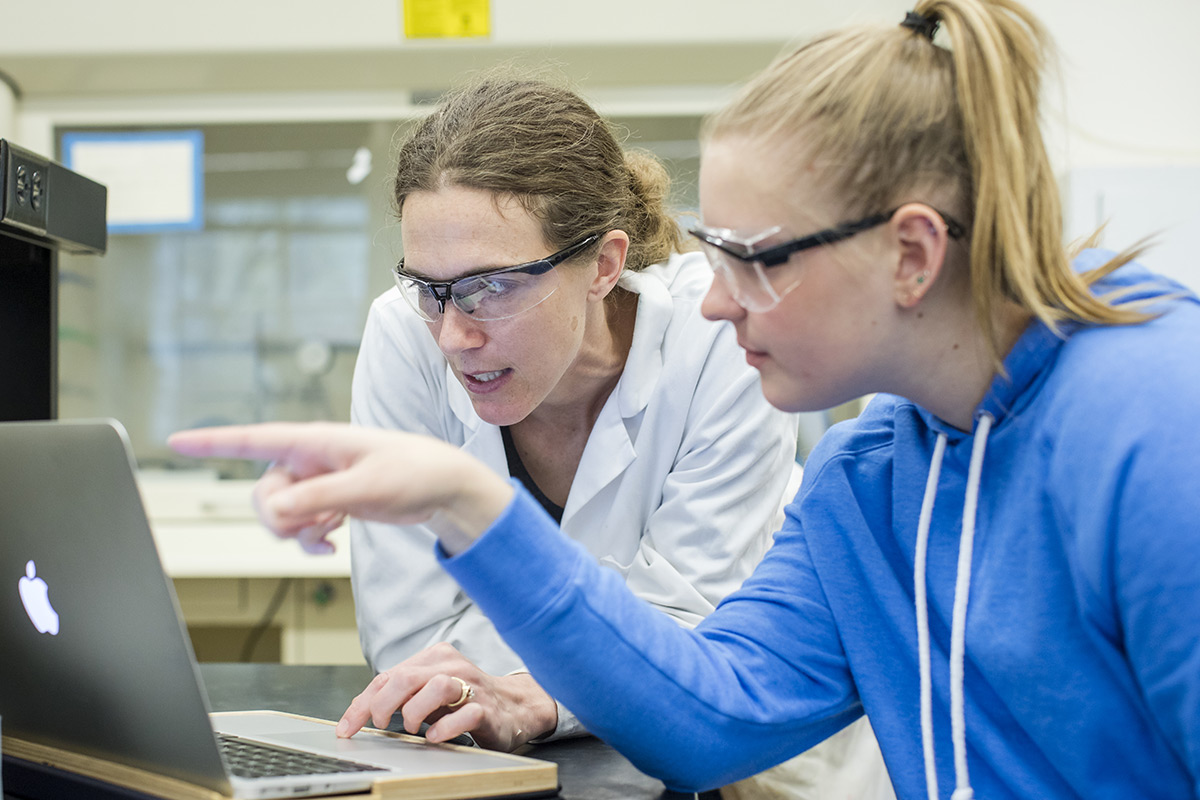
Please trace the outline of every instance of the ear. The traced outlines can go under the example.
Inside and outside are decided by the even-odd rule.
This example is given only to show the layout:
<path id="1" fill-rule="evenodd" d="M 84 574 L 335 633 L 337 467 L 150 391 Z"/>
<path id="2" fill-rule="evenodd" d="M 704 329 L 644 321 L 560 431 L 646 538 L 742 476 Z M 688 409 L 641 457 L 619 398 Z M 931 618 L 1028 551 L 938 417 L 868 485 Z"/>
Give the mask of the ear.
<path id="1" fill-rule="evenodd" d="M 597 272 L 588 293 L 589 300 L 602 300 L 613 290 L 624 269 L 629 243 L 629 235 L 621 230 L 612 230 L 602 237 L 597 259 Z"/>
<path id="2" fill-rule="evenodd" d="M 895 232 L 898 257 L 894 279 L 894 295 L 896 303 L 903 308 L 912 308 L 919 304 L 939 277 L 944 263 L 949 241 L 947 227 L 940 214 L 927 205 L 920 203 L 909 203 L 900 207 L 892 217 L 892 227 Z"/>

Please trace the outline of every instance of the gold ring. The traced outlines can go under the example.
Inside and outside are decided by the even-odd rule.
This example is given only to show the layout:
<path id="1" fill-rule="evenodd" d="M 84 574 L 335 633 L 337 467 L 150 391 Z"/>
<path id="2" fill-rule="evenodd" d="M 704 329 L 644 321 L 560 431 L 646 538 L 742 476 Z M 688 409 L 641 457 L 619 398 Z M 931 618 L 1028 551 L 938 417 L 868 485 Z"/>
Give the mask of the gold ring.
<path id="1" fill-rule="evenodd" d="M 450 676 L 460 684 L 461 688 L 461 693 L 457 700 L 444 706 L 451 709 L 458 708 L 474 696 L 474 690 L 473 686 L 464 680 L 456 676 Z"/>

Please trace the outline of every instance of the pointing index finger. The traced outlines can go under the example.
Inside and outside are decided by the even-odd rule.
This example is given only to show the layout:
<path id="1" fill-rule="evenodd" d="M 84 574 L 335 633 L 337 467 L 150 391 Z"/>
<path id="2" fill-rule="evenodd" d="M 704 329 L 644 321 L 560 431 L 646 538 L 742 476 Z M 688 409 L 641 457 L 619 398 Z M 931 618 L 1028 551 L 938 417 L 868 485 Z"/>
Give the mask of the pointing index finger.
<path id="1" fill-rule="evenodd" d="M 359 695 L 355 697 L 340 719 L 335 729 L 336 735 L 340 738 L 350 738 L 371 720 L 370 704 L 372 699 L 388 681 L 390 673 L 384 672 L 377 675 Z"/>
<path id="2" fill-rule="evenodd" d="M 202 428 L 178 432 L 168 438 L 168 446 L 182 454 L 197 457 L 223 457 L 253 460 L 269 460 L 288 463 L 304 460 L 327 460 L 347 455 L 347 451 L 353 451 L 358 443 L 357 432 L 352 426 L 326 423 L 303 423 L 269 422 L 259 424 Z"/>

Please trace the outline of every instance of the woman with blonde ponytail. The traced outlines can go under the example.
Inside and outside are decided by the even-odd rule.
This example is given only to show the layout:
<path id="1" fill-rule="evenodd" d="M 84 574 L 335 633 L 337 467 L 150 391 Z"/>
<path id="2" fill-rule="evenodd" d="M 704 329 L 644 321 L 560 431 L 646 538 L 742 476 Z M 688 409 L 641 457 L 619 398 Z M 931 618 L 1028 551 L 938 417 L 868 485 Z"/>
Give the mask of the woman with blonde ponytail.
<path id="1" fill-rule="evenodd" d="M 442 537 L 443 564 L 552 693 L 641 768 L 681 790 L 720 786 L 782 761 L 867 715 L 900 799 L 1200 798 L 1200 299 L 1121 254 L 1087 250 L 1070 258 L 1062 241 L 1059 198 L 1038 128 L 1038 96 L 1049 42 L 1037 19 L 1013 0 L 922 0 L 896 26 L 851 28 L 818 38 L 776 62 L 751 82 L 704 130 L 700 184 L 703 224 L 692 231 L 704 244 L 717 276 L 702 306 L 707 317 L 731 324 L 771 403 L 785 410 L 818 409 L 877 392 L 860 418 L 834 427 L 813 450 L 782 530 L 752 577 L 692 631 L 677 629 L 567 543 L 544 546 L 549 524 L 526 494 L 498 483 L 423 486 L 404 494 L 346 486 L 372 464 L 408 459 L 438 477 L 468 466 L 435 442 L 355 437 L 350 431 L 289 428 L 186 435 L 176 443 L 195 454 L 276 454 L 294 449 L 325 458 L 329 476 L 263 488 L 267 523 L 282 531 L 330 508 L 382 518 L 446 510 L 458 527 Z M 368 720 L 371 704 L 355 702 L 343 720 L 350 732 Z"/>

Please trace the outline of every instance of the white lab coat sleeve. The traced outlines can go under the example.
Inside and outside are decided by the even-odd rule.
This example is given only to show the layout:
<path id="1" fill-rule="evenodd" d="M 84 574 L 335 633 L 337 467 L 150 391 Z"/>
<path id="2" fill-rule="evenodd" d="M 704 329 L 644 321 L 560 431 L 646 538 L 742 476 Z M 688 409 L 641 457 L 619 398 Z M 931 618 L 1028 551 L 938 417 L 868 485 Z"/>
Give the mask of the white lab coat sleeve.
<path id="1" fill-rule="evenodd" d="M 379 672 L 433 644 L 448 641 L 490 673 L 501 674 L 521 666 L 521 662 L 503 642 L 490 623 L 432 557 L 436 535 L 426 526 L 399 526 L 355 520 L 350 521 L 352 574 L 358 630 L 365 658 Z M 393 290 L 374 301 L 366 324 L 353 379 L 351 417 L 353 424 L 427 434 L 460 446 L 463 439 L 462 425 L 448 409 L 445 362 L 424 325 Z"/>
<path id="2" fill-rule="evenodd" d="M 763 397 L 757 372 L 748 366 L 729 326 L 717 329 L 699 372 L 690 379 L 671 374 L 672 353 L 668 352 L 665 381 L 694 386 L 682 431 L 674 463 L 663 481 L 659 505 L 648 517 L 635 558 L 628 564 L 616 564 L 610 556 L 600 562 L 623 573 L 628 588 L 684 625 L 693 627 L 745 581 L 770 546 L 772 534 L 781 524 L 788 486 L 798 487 L 799 466 L 795 460 L 798 417 L 773 408 Z M 696 348 L 696 340 L 680 345 Z"/>

